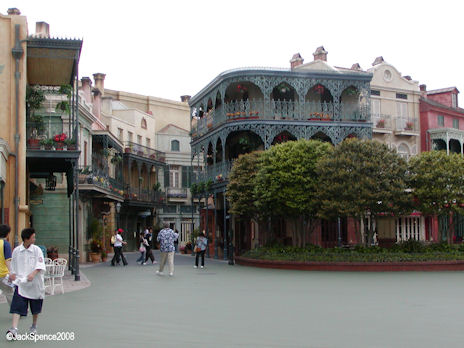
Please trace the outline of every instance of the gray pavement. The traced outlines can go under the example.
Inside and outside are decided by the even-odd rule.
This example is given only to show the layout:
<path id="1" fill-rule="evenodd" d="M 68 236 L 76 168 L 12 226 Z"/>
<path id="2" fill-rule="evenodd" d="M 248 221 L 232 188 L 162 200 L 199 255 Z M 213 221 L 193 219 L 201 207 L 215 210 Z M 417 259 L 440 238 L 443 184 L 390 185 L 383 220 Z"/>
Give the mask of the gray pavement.
<path id="1" fill-rule="evenodd" d="M 461 321 L 463 304 L 464 273 L 460 272 L 372 273 L 312 272 L 262 269 L 228 265 L 222 261 L 206 260 L 207 269 L 193 269 L 193 256 L 176 255 L 175 277 L 155 276 L 155 266 L 140 266 L 135 264 L 136 254 L 128 254 L 129 267 L 110 267 L 108 263 L 82 269 L 92 285 L 77 291 L 46 297 L 44 310 L 39 319 L 39 333 L 50 334 L 62 332 L 74 332 L 74 341 L 60 342 L 42 341 L 33 345 L 39 347 L 57 346 L 98 347 L 138 347 L 144 345 L 159 347 L 355 347 L 463 347 L 464 337 Z M 0 327 L 6 331 L 10 324 L 7 305 L 0 303 Z M 31 344 L 27 342 L 7 342 L 0 336 L 0 346 Z M 20 331 L 24 332 L 30 325 L 31 317 L 20 321 Z"/>

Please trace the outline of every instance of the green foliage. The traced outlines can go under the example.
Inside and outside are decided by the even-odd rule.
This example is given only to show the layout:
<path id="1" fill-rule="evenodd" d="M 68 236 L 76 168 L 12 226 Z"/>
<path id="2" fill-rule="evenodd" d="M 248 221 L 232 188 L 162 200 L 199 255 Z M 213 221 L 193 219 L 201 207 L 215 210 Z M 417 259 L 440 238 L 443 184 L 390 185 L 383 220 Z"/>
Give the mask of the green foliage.
<path id="1" fill-rule="evenodd" d="M 271 260 L 279 260 L 309 262 L 408 262 L 446 260 L 464 260 L 464 248 L 462 245 L 458 247 L 441 244 L 422 245 L 415 242 L 406 242 L 389 249 L 378 247 L 369 247 L 357 246 L 353 248 L 330 248 L 326 249 L 318 247 L 310 246 L 303 248 L 291 247 L 287 247 L 276 245 L 269 247 L 263 247 L 246 252 L 243 256 L 249 258 Z"/>
<path id="2" fill-rule="evenodd" d="M 70 115 L 70 100 L 72 92 L 72 87 L 69 85 L 62 85 L 59 90 L 58 93 L 67 97 L 67 100 L 58 102 L 56 106 L 56 110 L 64 113 L 68 115 Z"/>
<path id="3" fill-rule="evenodd" d="M 302 216 L 309 217 L 314 216 L 317 212 L 318 203 L 314 194 L 318 185 L 318 176 L 315 170 L 318 161 L 332 152 L 332 148 L 330 144 L 312 140 L 292 141 L 273 146 L 262 154 L 258 170 L 254 192 L 259 210 L 267 215 L 298 217 Z"/>
<path id="4" fill-rule="evenodd" d="M 417 208 L 424 213 L 438 215 L 453 213 L 464 214 L 463 204 L 464 206 L 464 158 L 458 154 L 451 154 L 447 155 L 445 151 L 433 151 L 429 152 L 424 152 L 419 155 L 412 158 L 409 163 L 409 167 L 410 185 L 416 199 Z"/>
<path id="5" fill-rule="evenodd" d="M 53 146 L 54 144 L 54 140 L 50 138 L 46 138 L 48 139 L 41 139 L 39 143 L 41 144 L 39 145 L 48 146 Z"/>
<path id="6" fill-rule="evenodd" d="M 198 193 L 198 185 L 196 183 L 192 183 L 194 184 L 191 184 L 190 189 L 190 191 L 193 196 L 196 196 Z"/>
<path id="7" fill-rule="evenodd" d="M 42 104 L 45 99 L 45 97 L 44 93 L 39 87 L 27 85 L 26 90 L 26 107 L 32 112 L 40 108 Z"/>
<path id="8" fill-rule="evenodd" d="M 229 182 L 227 187 L 226 196 L 230 203 L 230 212 L 240 217 L 249 218 L 256 216 L 258 212 L 256 208 L 254 192 L 255 180 L 259 166 L 260 158 L 263 152 L 253 152 L 248 154 L 240 155 L 235 162 L 229 175 Z"/>

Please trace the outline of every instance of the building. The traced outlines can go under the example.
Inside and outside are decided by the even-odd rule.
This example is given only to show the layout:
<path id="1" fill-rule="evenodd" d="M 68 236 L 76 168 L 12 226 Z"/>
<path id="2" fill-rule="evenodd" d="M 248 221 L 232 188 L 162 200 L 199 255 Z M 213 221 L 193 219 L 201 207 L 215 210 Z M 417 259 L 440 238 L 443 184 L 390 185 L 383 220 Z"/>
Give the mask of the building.
<path id="1" fill-rule="evenodd" d="M 377 57 L 368 71 L 373 74 L 371 84 L 371 109 L 373 128 L 373 139 L 385 144 L 396 151 L 406 160 L 420 152 L 420 120 L 419 107 L 420 91 L 418 81 L 412 80 L 410 76 L 404 76 L 392 65 L 384 61 L 383 57 Z M 411 215 L 394 218 L 380 217 L 376 220 L 377 238 L 380 245 L 387 246 L 394 243 L 411 239 L 418 240 L 425 240 L 425 220 L 418 212 Z"/>
<path id="2" fill-rule="evenodd" d="M 457 153 L 462 155 L 464 152 L 464 109 L 460 108 L 458 104 L 458 91 L 456 87 L 443 88 L 435 90 L 427 91 L 426 85 L 421 85 L 420 113 L 421 151 L 444 150 L 448 153 Z M 439 235 L 446 237 L 447 233 L 439 233 L 448 230 L 449 226 L 449 218 L 442 216 L 431 216 L 426 218 L 425 225 L 425 239 L 432 241 L 439 241 Z M 455 232 L 455 236 L 458 241 L 462 241 L 464 234 L 464 219 L 459 215 L 455 220 L 454 228 Z"/>
<path id="3" fill-rule="evenodd" d="M 211 256 L 226 258 L 230 242 L 237 246 L 238 251 L 248 249 L 259 243 L 260 237 L 259 225 L 252 221 L 245 227 L 246 231 L 238 237 L 230 232 L 240 228 L 229 214 L 225 194 L 229 171 L 233 162 L 240 154 L 262 149 L 267 149 L 274 144 L 293 139 L 318 139 L 336 144 L 348 137 L 372 138 L 372 126 L 369 109 L 371 73 L 355 68 L 349 69 L 333 67 L 327 63 L 327 52 L 323 47 L 319 47 L 314 54 L 314 60 L 305 64 L 300 54 L 295 54 L 290 62 L 290 68 L 282 69 L 271 69 L 249 68 L 231 70 L 220 74 L 193 97 L 189 101 L 192 117 L 192 162 L 205 163 L 204 169 L 196 179 L 196 183 L 201 183 L 203 187 L 208 187 L 207 194 L 213 197 L 212 209 L 202 209 L 201 228 L 209 234 Z M 330 223 L 312 235 L 312 243 L 328 246 L 336 244 L 336 223 Z M 355 238 L 344 223 L 343 237 L 346 242 Z M 291 238 L 291 227 L 287 226 L 286 235 L 282 238 Z"/>

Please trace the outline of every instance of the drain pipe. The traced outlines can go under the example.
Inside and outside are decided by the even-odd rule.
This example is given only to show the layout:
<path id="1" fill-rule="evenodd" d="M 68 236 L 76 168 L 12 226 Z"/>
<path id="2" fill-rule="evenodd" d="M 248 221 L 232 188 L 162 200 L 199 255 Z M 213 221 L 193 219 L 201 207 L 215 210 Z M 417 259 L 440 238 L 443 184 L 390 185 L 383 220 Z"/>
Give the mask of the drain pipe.
<path id="1" fill-rule="evenodd" d="M 14 211 L 15 230 L 14 245 L 17 246 L 18 244 L 18 225 L 19 209 L 18 186 L 18 177 L 19 167 L 18 169 L 19 151 L 20 136 L 19 133 L 19 85 L 21 74 L 19 70 L 20 59 L 23 57 L 24 51 L 21 45 L 20 34 L 20 25 L 16 23 L 15 28 L 15 45 L 12 50 L 12 54 L 15 60 L 15 83 L 16 103 L 16 107 L 15 114 L 16 112 L 15 134 L 14 139 L 15 137 L 15 184 L 14 197 L 15 213 Z"/>

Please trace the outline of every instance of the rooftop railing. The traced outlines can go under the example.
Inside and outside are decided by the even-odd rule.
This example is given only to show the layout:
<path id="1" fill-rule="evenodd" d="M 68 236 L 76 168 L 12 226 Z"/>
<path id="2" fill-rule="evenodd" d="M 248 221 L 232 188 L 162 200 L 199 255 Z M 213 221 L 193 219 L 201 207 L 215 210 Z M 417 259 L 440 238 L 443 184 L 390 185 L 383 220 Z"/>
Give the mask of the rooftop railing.
<path id="1" fill-rule="evenodd" d="M 124 152 L 127 153 L 143 157 L 162 162 L 165 162 L 165 153 L 133 142 L 126 142 Z"/>

